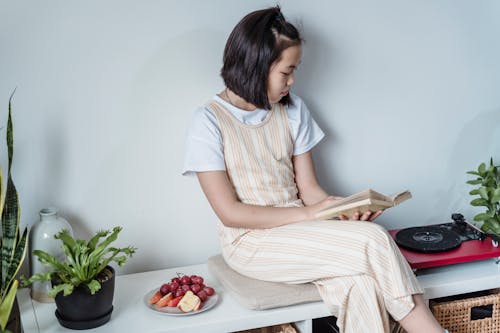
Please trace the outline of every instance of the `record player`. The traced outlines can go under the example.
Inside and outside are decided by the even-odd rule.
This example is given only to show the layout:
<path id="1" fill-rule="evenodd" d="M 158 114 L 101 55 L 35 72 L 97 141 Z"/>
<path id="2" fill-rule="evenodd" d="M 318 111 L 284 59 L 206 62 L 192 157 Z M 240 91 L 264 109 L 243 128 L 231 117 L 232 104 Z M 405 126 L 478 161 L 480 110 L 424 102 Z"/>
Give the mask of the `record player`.
<path id="1" fill-rule="evenodd" d="M 480 229 L 466 221 L 461 213 L 452 214 L 452 222 L 410 228 L 389 230 L 389 232 L 398 245 L 403 255 L 414 270 L 487 259 L 494 258 L 500 258 L 499 238 L 495 235 L 485 233 Z"/>

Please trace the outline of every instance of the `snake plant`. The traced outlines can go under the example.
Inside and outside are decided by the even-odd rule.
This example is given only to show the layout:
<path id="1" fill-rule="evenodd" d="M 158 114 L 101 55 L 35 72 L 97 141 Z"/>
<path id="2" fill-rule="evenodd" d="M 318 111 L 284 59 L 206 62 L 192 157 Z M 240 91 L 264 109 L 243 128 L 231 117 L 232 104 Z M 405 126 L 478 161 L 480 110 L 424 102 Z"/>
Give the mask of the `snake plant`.
<path id="1" fill-rule="evenodd" d="M 23 280 L 23 284 L 29 284 L 35 281 L 55 281 L 57 282 L 48 295 L 54 298 L 61 290 L 65 296 L 72 293 L 74 288 L 82 284 L 87 285 L 92 295 L 96 293 L 101 287 L 98 276 L 110 262 L 115 262 L 120 266 L 124 265 L 127 258 L 132 256 L 136 249 L 132 247 L 119 248 L 111 247 L 110 243 L 116 240 L 119 232 L 123 229 L 120 227 L 116 227 L 111 231 L 107 230 L 98 232 L 87 242 L 84 240 L 76 240 L 69 234 L 68 230 L 62 230 L 53 237 L 62 241 L 62 247 L 66 257 L 63 261 L 41 250 L 34 250 L 33 252 L 41 263 L 50 268 L 48 272 L 36 274 L 32 276 L 27 280 Z"/>
<path id="2" fill-rule="evenodd" d="M 7 332 L 6 327 L 16 295 L 18 284 L 16 277 L 24 259 L 26 252 L 27 227 L 20 234 L 20 211 L 18 195 L 17 191 L 11 176 L 11 170 L 13 154 L 13 129 L 11 113 L 11 104 L 14 91 L 9 99 L 8 114 L 8 119 L 6 135 L 8 154 L 8 170 L 6 190 L 4 195 L 2 173 L 0 168 L 0 206 L 2 229 L 2 237 L 0 240 L 0 280 L 1 284 L 0 293 L 0 327 L 3 332 Z"/>
<path id="3" fill-rule="evenodd" d="M 476 206 L 481 206 L 485 207 L 485 212 L 478 214 L 474 217 L 474 220 L 483 222 L 481 229 L 486 232 L 492 232 L 500 236 L 500 166 L 495 166 L 491 157 L 490 160 L 490 164 L 488 168 L 485 163 L 481 163 L 476 171 L 470 171 L 466 173 L 476 176 L 476 179 L 467 181 L 468 184 L 473 185 L 477 185 L 478 187 L 470 191 L 469 194 L 480 196 L 471 201 L 471 205 Z"/>

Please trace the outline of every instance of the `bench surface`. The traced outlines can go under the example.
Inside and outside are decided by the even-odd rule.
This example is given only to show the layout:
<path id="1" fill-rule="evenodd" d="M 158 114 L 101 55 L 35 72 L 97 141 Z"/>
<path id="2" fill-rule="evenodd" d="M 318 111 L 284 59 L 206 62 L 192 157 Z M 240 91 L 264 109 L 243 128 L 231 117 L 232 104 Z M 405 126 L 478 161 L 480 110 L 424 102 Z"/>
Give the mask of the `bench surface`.
<path id="1" fill-rule="evenodd" d="M 210 274 L 205 264 L 117 276 L 114 300 L 114 309 L 110 322 L 88 332 L 105 333 L 140 332 L 163 333 L 188 333 L 193 332 L 216 333 L 229 332 L 290 322 L 308 322 L 307 327 L 311 327 L 311 319 L 329 316 L 327 309 L 322 302 L 309 303 L 261 311 L 248 310 L 237 303 Z M 152 311 L 145 306 L 143 299 L 145 294 L 166 282 L 178 272 L 190 275 L 195 274 L 203 276 L 207 285 L 213 286 L 219 295 L 219 301 L 213 308 L 197 314 L 182 316 L 171 316 Z M 500 266 L 492 259 L 419 271 L 417 277 L 425 291 L 425 297 L 429 299 L 500 287 Z M 17 293 L 25 333 L 43 333 L 76 332 L 60 326 L 54 315 L 55 307 L 53 303 L 46 304 L 31 300 L 28 289 L 22 289 Z"/>

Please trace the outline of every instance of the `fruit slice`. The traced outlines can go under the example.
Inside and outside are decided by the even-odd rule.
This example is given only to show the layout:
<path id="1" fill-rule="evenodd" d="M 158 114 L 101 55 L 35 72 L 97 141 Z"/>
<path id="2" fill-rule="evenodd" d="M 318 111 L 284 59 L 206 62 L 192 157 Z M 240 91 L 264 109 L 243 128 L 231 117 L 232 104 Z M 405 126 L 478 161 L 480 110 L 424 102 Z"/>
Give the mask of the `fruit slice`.
<path id="1" fill-rule="evenodd" d="M 194 310 L 201 302 L 200 298 L 190 291 L 188 291 L 179 302 L 178 307 L 181 311 L 185 312 L 189 312 Z"/>
<path id="2" fill-rule="evenodd" d="M 158 307 L 162 307 L 167 306 L 168 302 L 173 299 L 173 294 L 170 292 L 164 296 L 159 300 L 156 302 L 156 306 Z"/>
<path id="3" fill-rule="evenodd" d="M 158 302 L 162 297 L 162 295 L 160 291 L 158 290 L 149 300 L 149 304 L 154 304 Z"/>
<path id="4" fill-rule="evenodd" d="M 178 304 L 183 297 L 184 296 L 178 296 L 180 297 L 176 297 L 169 301 L 167 304 L 168 307 L 177 307 Z"/>
<path id="5" fill-rule="evenodd" d="M 202 308 L 203 304 L 203 302 L 201 302 L 196 306 L 195 307 L 193 310 L 195 311 L 198 311 Z"/>

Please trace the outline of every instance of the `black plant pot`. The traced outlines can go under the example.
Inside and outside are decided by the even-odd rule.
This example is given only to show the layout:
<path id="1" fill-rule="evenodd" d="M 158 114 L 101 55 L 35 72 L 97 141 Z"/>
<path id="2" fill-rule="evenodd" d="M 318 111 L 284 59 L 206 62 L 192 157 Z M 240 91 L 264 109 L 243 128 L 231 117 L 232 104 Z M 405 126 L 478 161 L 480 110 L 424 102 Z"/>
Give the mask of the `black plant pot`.
<path id="1" fill-rule="evenodd" d="M 102 325 L 106 323 L 110 320 L 113 309 L 113 304 L 115 276 L 115 271 L 111 266 L 107 266 L 104 270 L 108 277 L 105 281 L 101 282 L 101 289 L 92 296 L 89 289 L 85 284 L 74 288 L 73 293 L 65 297 L 62 292 L 58 293 L 55 298 L 57 309 L 55 314 L 60 324 L 65 327 L 78 330 L 94 328 Z"/>
<path id="2" fill-rule="evenodd" d="M 23 329 L 21 324 L 21 320 L 18 302 L 16 297 L 14 301 L 12 309 L 6 326 L 6 329 L 11 331 L 13 333 L 22 333 Z"/>

